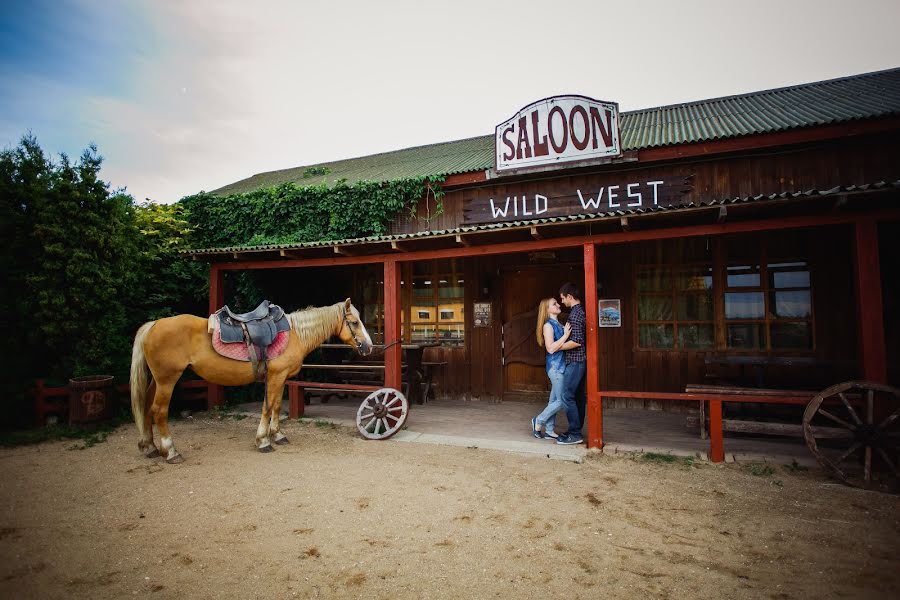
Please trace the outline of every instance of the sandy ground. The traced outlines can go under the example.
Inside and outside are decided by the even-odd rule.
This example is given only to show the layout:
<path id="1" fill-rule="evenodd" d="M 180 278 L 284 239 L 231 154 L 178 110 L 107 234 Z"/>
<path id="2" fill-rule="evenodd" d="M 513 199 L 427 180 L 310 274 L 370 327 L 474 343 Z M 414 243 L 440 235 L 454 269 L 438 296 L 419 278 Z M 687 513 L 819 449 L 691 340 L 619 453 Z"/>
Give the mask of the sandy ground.
<path id="1" fill-rule="evenodd" d="M 174 466 L 139 456 L 135 427 L 121 427 L 103 443 L 79 451 L 71 441 L 0 450 L 0 598 L 326 598 L 337 597 L 396 598 L 900 598 L 900 498 L 852 489 L 829 481 L 820 473 L 779 468 L 772 474 L 754 475 L 746 465 L 658 464 L 639 459 L 591 455 L 579 464 L 485 450 L 362 440 L 351 430 L 295 421 L 284 428 L 293 443 L 265 456 L 252 449 L 256 421 L 198 415 L 173 424 L 174 441 L 188 462 Z"/>

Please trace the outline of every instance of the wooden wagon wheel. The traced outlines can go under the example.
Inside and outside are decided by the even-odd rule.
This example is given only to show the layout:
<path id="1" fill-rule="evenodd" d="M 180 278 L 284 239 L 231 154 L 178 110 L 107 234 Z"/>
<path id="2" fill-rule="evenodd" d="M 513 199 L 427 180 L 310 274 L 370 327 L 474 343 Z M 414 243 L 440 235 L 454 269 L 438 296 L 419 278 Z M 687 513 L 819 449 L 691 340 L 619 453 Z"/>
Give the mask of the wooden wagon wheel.
<path id="1" fill-rule="evenodd" d="M 409 404 L 405 396 L 397 390 L 392 388 L 382 388 L 370 394 L 362 403 L 357 412 L 356 421 L 358 430 L 363 437 L 374 440 L 386 439 L 392 436 L 403 427 L 408 415 Z"/>
<path id="2" fill-rule="evenodd" d="M 833 475 L 846 483 L 857 487 L 897 491 L 900 480 L 900 413 L 900 390 L 890 386 L 864 381 L 851 381 L 829 387 L 814 397 L 806 407 L 803 418 L 803 430 L 806 443 L 820 464 Z M 876 423 L 876 407 L 887 404 L 888 410 L 894 409 L 889 416 Z M 825 423 L 832 427 L 818 427 Z M 873 470 L 873 459 L 877 466 Z"/>

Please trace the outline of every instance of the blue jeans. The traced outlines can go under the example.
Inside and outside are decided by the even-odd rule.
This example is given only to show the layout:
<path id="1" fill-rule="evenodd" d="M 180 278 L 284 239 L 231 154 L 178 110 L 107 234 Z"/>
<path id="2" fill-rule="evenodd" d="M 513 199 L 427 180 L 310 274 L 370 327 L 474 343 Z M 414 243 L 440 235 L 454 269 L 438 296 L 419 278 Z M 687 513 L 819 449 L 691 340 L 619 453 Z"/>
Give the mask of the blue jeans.
<path id="1" fill-rule="evenodd" d="M 564 372 L 556 369 L 552 369 L 548 372 L 548 376 L 551 382 L 551 389 L 547 407 L 536 417 L 535 421 L 538 426 L 543 426 L 546 433 L 553 433 L 555 424 L 555 414 L 563 409 L 562 391 L 564 376 Z"/>
<path id="2" fill-rule="evenodd" d="M 586 362 L 567 363 L 563 382 L 563 403 L 569 425 L 568 433 L 573 433 L 581 435 L 585 402 L 585 387 L 584 382 L 586 371 Z"/>

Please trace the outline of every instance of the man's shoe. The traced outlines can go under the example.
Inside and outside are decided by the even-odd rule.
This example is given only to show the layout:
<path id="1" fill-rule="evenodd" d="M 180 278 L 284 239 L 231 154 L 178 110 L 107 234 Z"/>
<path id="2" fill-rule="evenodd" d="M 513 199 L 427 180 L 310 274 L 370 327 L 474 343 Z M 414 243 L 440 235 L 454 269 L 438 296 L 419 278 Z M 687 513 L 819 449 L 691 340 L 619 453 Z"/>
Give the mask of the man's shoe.
<path id="1" fill-rule="evenodd" d="M 558 444 L 567 445 L 571 445 L 578 444 L 583 442 L 582 436 L 575 434 L 565 434 L 559 436 L 556 442 Z"/>

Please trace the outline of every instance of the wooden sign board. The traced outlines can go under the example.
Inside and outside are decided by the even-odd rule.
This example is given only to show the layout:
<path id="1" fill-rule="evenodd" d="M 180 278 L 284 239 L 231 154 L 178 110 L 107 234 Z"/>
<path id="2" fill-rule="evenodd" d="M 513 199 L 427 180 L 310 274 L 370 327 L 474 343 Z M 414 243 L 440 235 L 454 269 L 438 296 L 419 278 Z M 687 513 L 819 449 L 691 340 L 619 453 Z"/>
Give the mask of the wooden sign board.
<path id="1" fill-rule="evenodd" d="M 607 177 L 595 184 L 583 185 L 584 181 L 568 184 L 556 182 L 551 190 L 541 190 L 541 183 L 512 184 L 476 191 L 477 196 L 464 200 L 464 223 L 486 223 L 527 220 L 583 214 L 600 214 L 626 210 L 649 209 L 683 204 L 685 195 L 692 191 L 692 175 L 674 175 L 665 177 L 647 178 Z"/>

